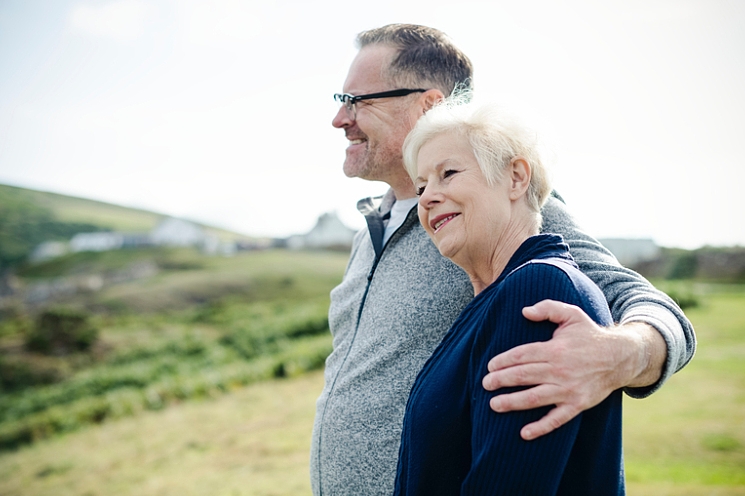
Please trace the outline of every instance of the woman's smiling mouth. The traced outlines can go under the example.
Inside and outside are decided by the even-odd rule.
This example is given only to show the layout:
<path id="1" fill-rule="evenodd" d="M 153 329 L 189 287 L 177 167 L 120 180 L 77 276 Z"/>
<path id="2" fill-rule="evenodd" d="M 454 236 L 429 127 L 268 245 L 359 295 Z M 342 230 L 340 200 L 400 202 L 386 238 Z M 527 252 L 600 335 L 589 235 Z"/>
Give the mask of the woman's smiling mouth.
<path id="1" fill-rule="evenodd" d="M 438 232 L 441 228 L 451 220 L 456 217 L 460 215 L 460 213 L 451 213 L 436 217 L 430 224 L 430 225 L 433 230 L 433 234 Z"/>

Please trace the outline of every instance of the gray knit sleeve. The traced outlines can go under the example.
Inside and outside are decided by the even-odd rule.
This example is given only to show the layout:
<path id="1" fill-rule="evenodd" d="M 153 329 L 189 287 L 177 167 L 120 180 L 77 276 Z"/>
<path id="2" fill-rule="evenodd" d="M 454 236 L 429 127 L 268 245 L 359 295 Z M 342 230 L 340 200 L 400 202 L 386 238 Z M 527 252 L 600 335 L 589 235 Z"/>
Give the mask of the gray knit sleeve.
<path id="1" fill-rule="evenodd" d="M 670 297 L 655 288 L 643 277 L 637 273 L 621 266 L 613 255 L 595 239 L 581 230 L 560 200 L 552 196 L 542 210 L 543 219 L 542 232 L 560 234 L 570 248 L 570 252 L 582 271 L 600 287 L 608 302 L 614 321 L 620 324 L 638 321 L 645 322 L 658 330 L 667 344 L 667 357 L 660 380 L 653 385 L 641 388 L 625 388 L 626 393 L 635 398 L 643 398 L 655 392 L 674 373 L 683 368 L 695 354 L 696 339 L 693 327 L 680 308 Z"/>

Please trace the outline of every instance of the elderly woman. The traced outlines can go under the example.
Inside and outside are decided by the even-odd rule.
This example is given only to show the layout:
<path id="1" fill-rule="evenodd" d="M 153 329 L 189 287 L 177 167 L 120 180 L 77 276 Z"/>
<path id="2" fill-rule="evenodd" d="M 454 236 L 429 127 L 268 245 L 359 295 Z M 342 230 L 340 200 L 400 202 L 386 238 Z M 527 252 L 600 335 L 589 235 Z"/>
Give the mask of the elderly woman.
<path id="1" fill-rule="evenodd" d="M 537 323 L 523 318 L 522 309 L 548 298 L 580 307 L 601 326 L 612 322 L 603 293 L 579 271 L 560 236 L 539 234 L 541 208 L 551 191 L 531 134 L 489 106 L 443 104 L 431 109 L 416 125 L 403 145 L 404 161 L 419 195 L 419 220 L 439 250 L 468 273 L 476 296 L 460 315 L 420 373 L 412 389 L 405 415 L 396 482 L 396 494 L 418 495 L 491 494 L 517 495 L 536 494 L 624 494 L 624 483 L 621 444 L 621 395 L 620 391 L 552 433 L 531 442 L 520 438 L 521 427 L 544 416 L 548 408 L 497 414 L 488 407 L 491 394 L 482 387 L 481 379 L 486 373 L 489 359 L 508 349 L 528 342 L 549 340 L 556 325 L 548 321 Z"/>

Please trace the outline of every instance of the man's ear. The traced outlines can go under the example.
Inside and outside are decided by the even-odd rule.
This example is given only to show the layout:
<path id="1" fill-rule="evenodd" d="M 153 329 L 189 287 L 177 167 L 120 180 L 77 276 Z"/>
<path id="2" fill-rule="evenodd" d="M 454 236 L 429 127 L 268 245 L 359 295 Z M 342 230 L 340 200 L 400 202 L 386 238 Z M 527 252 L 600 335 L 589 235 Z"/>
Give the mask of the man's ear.
<path id="1" fill-rule="evenodd" d="M 434 88 L 428 90 L 422 94 L 420 99 L 422 107 L 422 114 L 426 113 L 429 110 L 437 103 L 444 99 L 443 93 L 439 90 Z"/>
<path id="2" fill-rule="evenodd" d="M 527 160 L 521 156 L 517 156 L 511 160 L 507 171 L 510 182 L 510 200 L 517 200 L 525 194 L 530 184 L 531 174 L 532 174 L 531 167 Z"/>
<path id="3" fill-rule="evenodd" d="M 438 102 L 444 99 L 443 93 L 437 89 L 430 89 L 420 94 L 416 101 L 412 106 L 408 107 L 408 119 L 412 128 L 416 122 L 421 117 Z"/>

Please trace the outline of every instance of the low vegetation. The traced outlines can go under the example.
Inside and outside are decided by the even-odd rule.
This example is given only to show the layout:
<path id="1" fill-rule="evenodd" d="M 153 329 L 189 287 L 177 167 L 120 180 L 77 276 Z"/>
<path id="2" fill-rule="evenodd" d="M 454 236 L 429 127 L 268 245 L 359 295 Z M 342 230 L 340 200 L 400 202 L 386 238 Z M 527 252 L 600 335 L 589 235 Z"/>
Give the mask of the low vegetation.
<path id="1" fill-rule="evenodd" d="M 194 399 L 214 397 L 258 381 L 281 377 L 293 377 L 322 366 L 331 348 L 327 316 L 329 291 L 340 280 L 347 255 L 334 253 L 251 252 L 232 258 L 209 258 L 191 250 L 141 250 L 108 255 L 99 253 L 79 254 L 45 264 L 42 269 L 60 278 L 62 271 L 83 274 L 105 271 L 150 256 L 162 269 L 153 277 L 110 286 L 94 293 L 75 294 L 47 308 L 7 311 L 0 347 L 0 376 L 3 393 L 0 397 L 0 450 L 13 449 L 34 441 L 111 419 L 129 416 Z M 32 271 L 29 281 L 37 281 L 39 274 Z"/>

